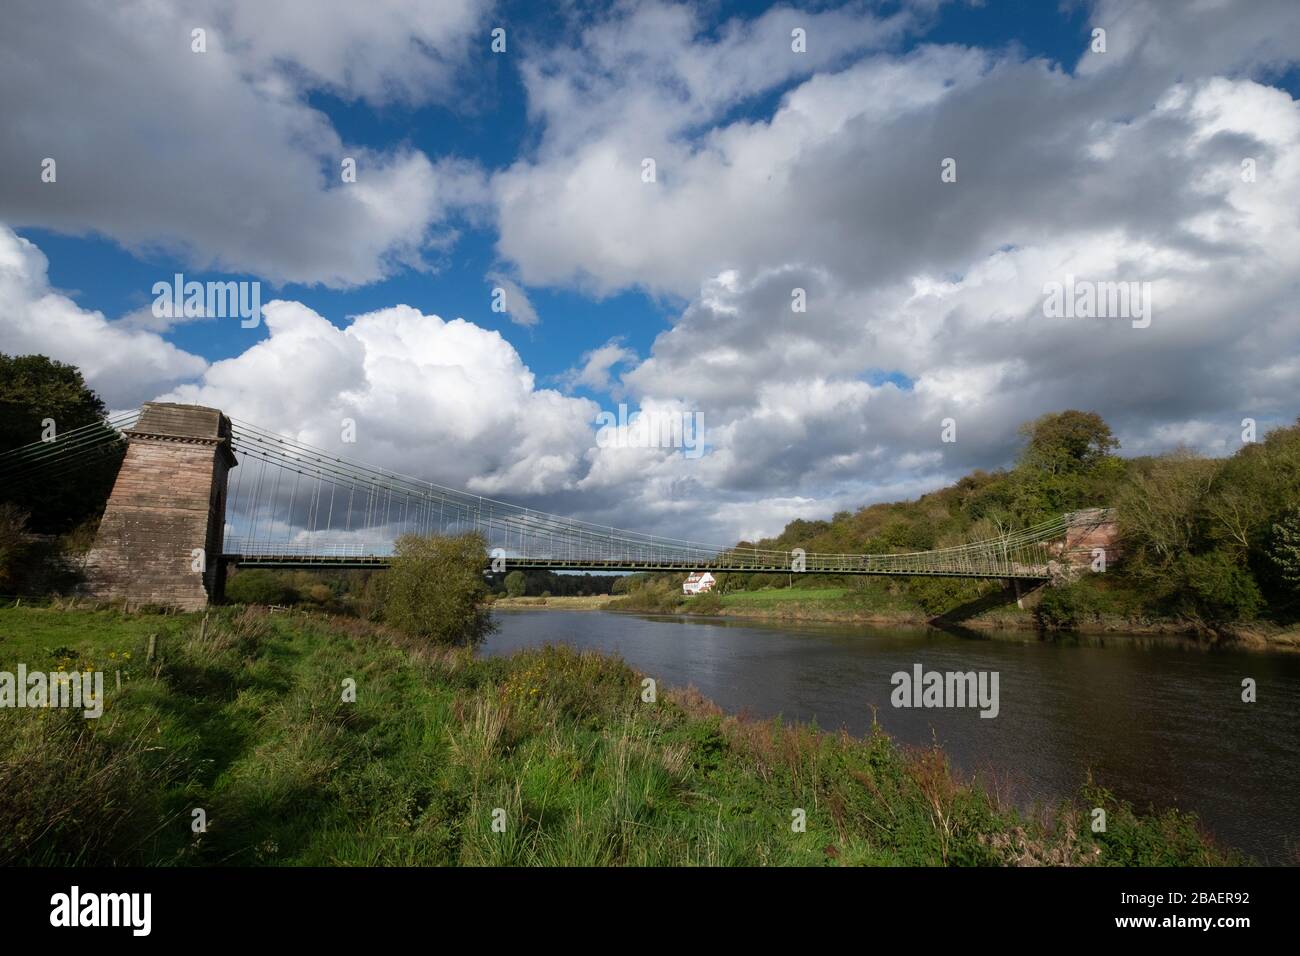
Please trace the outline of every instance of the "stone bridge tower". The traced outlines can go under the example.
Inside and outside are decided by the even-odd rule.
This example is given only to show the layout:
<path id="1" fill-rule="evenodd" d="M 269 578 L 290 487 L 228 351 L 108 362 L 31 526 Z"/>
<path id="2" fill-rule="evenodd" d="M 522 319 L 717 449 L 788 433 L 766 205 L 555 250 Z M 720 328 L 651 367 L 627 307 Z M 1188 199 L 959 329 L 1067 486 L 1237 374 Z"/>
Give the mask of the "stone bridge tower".
<path id="1" fill-rule="evenodd" d="M 1103 557 L 1107 565 L 1111 564 L 1121 556 L 1120 535 L 1115 514 L 1112 509 L 1095 508 L 1070 513 L 1066 516 L 1068 524 L 1064 539 L 1053 544 L 1052 553 L 1059 563 L 1060 575 L 1069 580 L 1091 568 L 1098 553 Z"/>
<path id="2" fill-rule="evenodd" d="M 206 606 L 210 598 L 220 598 L 223 570 L 221 564 L 228 471 L 237 464 L 231 446 L 231 422 L 219 410 L 192 405 L 145 403 L 134 428 L 126 432 L 129 443 L 87 563 L 86 594 L 103 599 L 197 610 Z"/>

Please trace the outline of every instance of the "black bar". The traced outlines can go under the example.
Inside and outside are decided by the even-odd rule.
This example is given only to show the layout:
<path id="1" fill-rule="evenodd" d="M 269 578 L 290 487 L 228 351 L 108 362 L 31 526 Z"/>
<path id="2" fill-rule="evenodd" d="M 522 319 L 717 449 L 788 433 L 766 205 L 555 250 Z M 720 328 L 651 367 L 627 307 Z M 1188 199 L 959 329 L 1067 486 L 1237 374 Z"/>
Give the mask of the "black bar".
<path id="1" fill-rule="evenodd" d="M 130 927 L 52 927 L 53 897 L 107 893 L 150 893 L 150 939 L 204 945 L 279 939 L 330 945 L 392 932 L 464 948 L 476 931 L 494 945 L 508 932 L 539 946 L 581 943 L 664 944 L 690 929 L 693 944 L 716 933 L 730 940 L 788 930 L 811 940 L 851 935 L 866 941 L 909 937 L 918 949 L 953 939 L 981 948 L 1041 931 L 1043 942 L 1098 938 L 1183 941 L 1203 937 L 1228 946 L 1260 930 L 1274 934 L 1293 928 L 1291 872 L 1278 869 L 1132 870 L 1114 869 L 853 870 L 837 868 L 793 870 L 522 870 L 268 869 L 148 870 L 2 870 L 6 944 L 35 935 L 135 941 Z M 1164 919 L 1248 919 L 1249 926 L 1161 926 Z M 1154 919 L 1154 926 L 1119 926 L 1117 919 Z M 1183 893 L 1182 902 L 1170 902 L 1170 893 Z"/>

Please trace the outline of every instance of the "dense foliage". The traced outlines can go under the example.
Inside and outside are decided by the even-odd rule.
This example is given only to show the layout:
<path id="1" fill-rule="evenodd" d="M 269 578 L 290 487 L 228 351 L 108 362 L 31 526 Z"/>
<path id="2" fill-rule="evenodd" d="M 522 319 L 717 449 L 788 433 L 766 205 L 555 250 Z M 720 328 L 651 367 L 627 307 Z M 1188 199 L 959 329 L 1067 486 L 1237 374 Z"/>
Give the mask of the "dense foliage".
<path id="1" fill-rule="evenodd" d="M 248 568 L 236 571 L 226 583 L 226 597 L 230 602 L 240 604 L 273 605 L 288 605 L 296 603 L 300 600 L 300 593 L 289 576 L 269 569 Z"/>
<path id="2" fill-rule="evenodd" d="M 1116 496 L 1125 550 L 1121 573 L 1148 596 L 1149 603 L 1176 612 L 1211 619 L 1249 619 L 1263 612 L 1281 618 L 1295 615 L 1300 592 L 1292 572 L 1295 554 L 1296 510 L 1300 502 L 1300 426 L 1277 429 L 1226 459 L 1203 459 L 1185 452 L 1134 462 Z"/>
<path id="3" fill-rule="evenodd" d="M 56 438 L 74 429 L 101 421 L 106 413 L 103 401 L 86 385 L 78 368 L 37 355 L 12 357 L 0 353 L 0 454 L 50 437 L 47 423 Z M 121 449 L 97 453 L 86 453 L 77 458 L 75 467 L 53 467 L 19 477 L 7 477 L 0 485 L 0 502 L 10 503 L 27 515 L 27 530 L 45 534 L 64 533 L 100 515 L 106 502 L 121 461 Z"/>
<path id="4" fill-rule="evenodd" d="M 524 595 L 526 591 L 526 580 L 522 571 L 516 570 L 506 575 L 504 583 L 505 584 L 506 594 L 510 597 L 519 597 Z"/>
<path id="5" fill-rule="evenodd" d="M 948 487 L 908 502 L 874 504 L 821 521 L 797 519 L 775 537 L 737 545 L 814 552 L 883 553 L 937 548 L 994 536 L 1006 529 L 1023 527 L 1067 512 L 1092 507 L 1117 508 L 1123 547 L 1110 569 L 1050 595 L 1039 617 L 1047 626 L 1070 626 L 1089 616 L 1120 612 L 1145 616 L 1176 616 L 1210 622 L 1249 620 L 1258 616 L 1291 621 L 1300 613 L 1300 424 L 1275 430 L 1224 459 L 1205 458 L 1181 449 L 1162 456 L 1125 459 L 1113 454 L 1119 445 L 1107 424 L 1096 414 L 1071 410 L 1043 416 L 1021 428 L 1025 443 L 1013 468 L 994 472 L 976 471 Z M 717 590 L 724 595 L 797 585 L 802 590 L 842 586 L 852 591 L 901 597 L 906 605 L 933 616 L 978 603 L 1001 588 L 998 583 L 927 577 L 883 584 L 812 575 L 720 574 Z M 671 608 L 682 604 L 679 575 L 633 575 L 614 587 L 616 593 L 636 595 L 635 606 Z"/>
<path id="6" fill-rule="evenodd" d="M 478 534 L 467 534 L 453 537 L 404 535 L 397 539 L 392 564 L 382 580 L 383 620 L 406 634 L 446 645 L 478 643 L 492 631 L 490 612 L 485 607 L 488 591 L 483 573 L 487 560 L 486 541 Z"/>
<path id="7" fill-rule="evenodd" d="M 545 594 L 549 596 L 582 596 L 608 594 L 621 577 L 609 574 L 575 573 L 559 573 L 547 570 L 530 569 L 511 571 L 505 574 L 497 573 L 489 574 L 489 587 L 494 594 L 513 597 L 524 596 L 536 597 Z M 512 590 L 512 580 L 516 589 Z"/>

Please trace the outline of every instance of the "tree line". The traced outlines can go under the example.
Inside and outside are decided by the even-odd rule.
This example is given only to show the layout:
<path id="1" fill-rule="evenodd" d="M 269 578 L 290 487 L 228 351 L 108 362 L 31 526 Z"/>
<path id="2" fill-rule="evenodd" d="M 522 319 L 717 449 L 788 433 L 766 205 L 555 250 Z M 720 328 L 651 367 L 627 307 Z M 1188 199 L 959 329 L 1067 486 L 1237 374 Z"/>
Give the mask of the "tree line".
<path id="1" fill-rule="evenodd" d="M 1209 458 L 1182 447 L 1158 456 L 1120 457 L 1118 438 L 1097 413 L 1068 410 L 1043 416 L 1022 426 L 1023 447 L 1011 468 L 989 472 L 976 470 L 952 485 L 911 501 L 869 505 L 822 521 L 794 520 L 776 537 L 738 543 L 738 547 L 857 553 L 884 553 L 941 548 L 994 536 L 1069 512 L 1094 507 L 1115 508 L 1120 532 L 1120 551 L 1104 575 L 1090 575 L 1056 597 L 1059 606 L 1073 599 L 1092 609 L 1123 608 L 1210 621 L 1295 618 L 1300 611 L 1300 423 L 1275 429 L 1224 458 Z M 997 584 L 937 578 L 909 580 L 900 587 L 925 609 L 937 613 L 996 588 Z M 723 590 L 786 586 L 790 580 L 784 575 L 730 575 Z M 799 575 L 800 586 L 813 587 L 831 582 L 814 575 Z"/>

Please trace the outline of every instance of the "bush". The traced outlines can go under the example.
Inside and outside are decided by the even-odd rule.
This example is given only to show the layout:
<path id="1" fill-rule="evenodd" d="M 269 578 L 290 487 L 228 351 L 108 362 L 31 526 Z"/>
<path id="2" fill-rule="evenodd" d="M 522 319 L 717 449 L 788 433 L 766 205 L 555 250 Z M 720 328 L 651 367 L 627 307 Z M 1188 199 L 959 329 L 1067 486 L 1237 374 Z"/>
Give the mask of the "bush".
<path id="1" fill-rule="evenodd" d="M 647 612 L 648 613 L 678 613 L 682 604 L 688 600 L 681 592 L 680 585 L 675 583 L 671 579 L 665 578 L 658 580 L 644 582 L 636 587 L 625 597 L 620 598 L 610 604 L 611 609 Z"/>
<path id="2" fill-rule="evenodd" d="M 18 506 L 4 502 L 0 506 L 0 594 L 27 595 L 45 595 L 69 591 L 80 581 L 81 575 L 70 544 L 75 542 L 79 547 L 84 534 L 81 528 L 73 535 L 58 538 L 30 534 L 30 517 Z"/>
<path id="3" fill-rule="evenodd" d="M 1270 568 L 1281 590 L 1293 599 L 1300 596 L 1300 505 L 1288 510 L 1271 526 L 1268 543 L 1267 555 Z"/>
<path id="4" fill-rule="evenodd" d="M 0 594 L 11 594 L 20 592 L 19 581 L 23 562 L 29 549 L 28 539 L 26 533 L 26 514 L 15 506 L 8 504 L 0 504 Z"/>
<path id="5" fill-rule="evenodd" d="M 1039 627 L 1046 630 L 1072 630 L 1082 621 L 1095 618 L 1102 609 L 1100 597 L 1087 582 L 1081 581 L 1072 584 L 1045 588 L 1034 612 L 1035 619 Z"/>
<path id="6" fill-rule="evenodd" d="M 409 635 L 429 639 L 438 644 L 473 644 L 482 641 L 494 628 L 486 604 L 488 590 L 484 574 L 487 552 L 486 540 L 480 535 L 468 534 L 454 537 L 404 535 L 396 541 L 394 558 L 382 586 L 384 620 Z"/>
<path id="7" fill-rule="evenodd" d="M 690 598 L 686 603 L 686 609 L 692 613 L 705 614 L 717 614 L 721 612 L 722 606 L 721 596 L 712 591 L 708 591 Z"/>
<path id="8" fill-rule="evenodd" d="M 252 568 L 237 571 L 226 585 L 226 596 L 228 601 L 239 604 L 282 605 L 295 604 L 299 599 L 298 593 L 279 572 L 267 569 Z"/>
<path id="9" fill-rule="evenodd" d="M 906 580 L 906 594 L 921 607 L 927 614 L 936 615 L 950 611 L 981 596 L 981 583 L 958 578 L 919 577 Z"/>
<path id="10" fill-rule="evenodd" d="M 1259 588 L 1249 570 L 1241 565 L 1231 554 L 1223 550 L 1215 550 L 1203 555 L 1186 555 L 1183 559 L 1183 569 L 1188 589 L 1193 596 L 1200 611 L 1217 618 L 1248 620 L 1255 616 L 1263 602 Z"/>
<path id="11" fill-rule="evenodd" d="M 527 581 L 525 576 L 522 571 L 514 570 L 505 576 L 505 585 L 507 596 L 514 598 L 523 596 L 526 592 L 527 588 Z"/>

